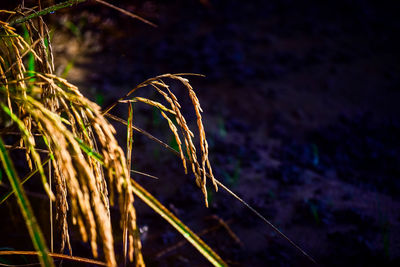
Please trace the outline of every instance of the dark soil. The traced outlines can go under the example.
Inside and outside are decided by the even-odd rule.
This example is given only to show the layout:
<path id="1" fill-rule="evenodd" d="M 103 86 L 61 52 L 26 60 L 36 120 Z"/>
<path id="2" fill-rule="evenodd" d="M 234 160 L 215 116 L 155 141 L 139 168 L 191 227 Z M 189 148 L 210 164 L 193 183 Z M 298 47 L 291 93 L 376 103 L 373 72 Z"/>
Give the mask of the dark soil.
<path id="1" fill-rule="evenodd" d="M 205 74 L 206 78 L 189 77 L 201 102 L 215 176 L 245 200 L 324 266 L 400 266 L 400 107 L 400 69 L 398 1 L 257 1 L 205 1 L 121 1 L 116 5 L 134 12 L 158 24 L 158 28 L 153 28 L 104 7 L 89 2 L 49 17 L 55 28 L 54 46 L 60 67 L 73 60 L 74 65 L 68 74 L 68 79 L 79 86 L 86 95 L 105 106 L 129 91 L 133 86 L 150 77 L 165 73 L 188 72 Z M 138 134 L 135 139 L 134 165 L 136 169 L 158 176 L 159 181 L 137 176 L 137 180 L 197 233 L 219 225 L 217 218 L 223 219 L 240 240 L 236 240 L 222 227 L 203 235 L 204 240 L 232 266 L 312 266 L 311 262 L 240 203 L 221 189 L 218 193 L 210 191 L 210 208 L 205 208 L 200 189 L 196 187 L 193 177 L 184 175 L 179 159 L 163 148 Z M 188 243 L 161 255 L 159 254 L 184 239 L 177 232 L 137 199 L 139 223 L 143 231 L 143 252 L 149 266 L 207 266 L 208 262 Z M 135 123 L 167 142 L 172 140 L 168 127 L 152 110 L 137 107 Z M 176 92 L 195 127 L 195 118 L 185 91 L 177 85 Z M 124 127 L 116 125 L 122 145 L 126 137 Z M 126 112 L 122 107 L 114 114 L 126 118 Z M 76 243 L 84 252 L 88 250 L 87 245 Z M 151 97 L 150 90 L 140 94 Z"/>

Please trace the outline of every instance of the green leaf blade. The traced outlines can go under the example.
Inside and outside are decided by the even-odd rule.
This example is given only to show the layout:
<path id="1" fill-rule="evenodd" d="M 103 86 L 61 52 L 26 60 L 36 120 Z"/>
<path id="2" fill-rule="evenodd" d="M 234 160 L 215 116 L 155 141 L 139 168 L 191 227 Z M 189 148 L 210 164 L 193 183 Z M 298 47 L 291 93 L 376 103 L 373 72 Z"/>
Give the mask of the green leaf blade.
<path id="1" fill-rule="evenodd" d="M 131 178 L 134 193 L 151 208 L 156 212 L 169 223 L 186 239 L 208 260 L 215 266 L 227 266 L 227 265 L 216 252 L 215 252 L 199 237 L 193 232 L 181 221 L 174 215 L 164 206 L 145 189 L 132 179 Z"/>
<path id="2" fill-rule="evenodd" d="M 34 246 L 38 252 L 40 261 L 42 266 L 50 267 L 54 266 L 53 259 L 49 256 L 47 247 L 43 235 L 34 215 L 29 201 L 21 184 L 19 178 L 11 160 L 8 154 L 2 139 L 0 137 L 0 157 L 6 174 L 15 193 L 17 197 L 18 203 L 22 212 Z"/>

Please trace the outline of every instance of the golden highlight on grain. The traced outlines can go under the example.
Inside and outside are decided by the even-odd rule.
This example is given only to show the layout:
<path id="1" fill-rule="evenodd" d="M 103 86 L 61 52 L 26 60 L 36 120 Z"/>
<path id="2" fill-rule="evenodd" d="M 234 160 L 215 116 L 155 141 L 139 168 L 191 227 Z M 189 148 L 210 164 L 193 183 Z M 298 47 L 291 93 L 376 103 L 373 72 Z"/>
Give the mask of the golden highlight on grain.
<path id="1" fill-rule="evenodd" d="M 216 191 L 219 189 L 214 177 L 208 155 L 208 145 L 201 115 L 202 111 L 199 101 L 188 79 L 184 78 L 182 74 L 165 74 L 147 80 L 134 88 L 123 98 L 117 102 L 122 103 L 141 102 L 150 105 L 159 109 L 163 118 L 167 120 L 169 127 L 175 138 L 185 172 L 187 174 L 187 163 L 183 152 L 182 143 L 177 127 L 165 112 L 173 116 L 176 121 L 185 144 L 187 154 L 190 160 L 191 169 L 196 179 L 196 183 L 201 189 L 203 193 L 206 206 L 208 207 L 206 181 L 207 177 L 210 178 Z M 187 90 L 193 105 L 197 119 L 197 124 L 199 135 L 200 145 L 201 161 L 198 160 L 196 148 L 193 141 L 194 135 L 190 129 L 181 111 L 181 107 L 175 94 L 171 91 L 170 86 L 163 81 L 167 78 L 181 82 Z M 145 98 L 139 97 L 128 98 L 131 94 L 140 88 L 150 86 L 156 90 L 164 99 L 169 104 L 169 108 L 159 102 Z M 116 105 L 114 104 L 103 113 L 107 114 Z"/>

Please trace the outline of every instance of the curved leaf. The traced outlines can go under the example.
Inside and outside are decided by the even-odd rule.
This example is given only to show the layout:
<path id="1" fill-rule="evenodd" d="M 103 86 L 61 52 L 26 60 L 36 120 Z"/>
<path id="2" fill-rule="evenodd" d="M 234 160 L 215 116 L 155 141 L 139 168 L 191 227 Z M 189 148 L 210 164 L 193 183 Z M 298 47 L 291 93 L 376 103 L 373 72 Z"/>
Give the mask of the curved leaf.
<path id="1" fill-rule="evenodd" d="M 219 255 L 215 252 L 199 237 L 193 232 L 182 222 L 175 216 L 164 206 L 145 189 L 142 187 L 135 181 L 131 178 L 134 193 L 150 207 L 169 223 L 189 241 L 201 254 L 215 266 L 227 266 L 227 264 L 221 259 Z"/>

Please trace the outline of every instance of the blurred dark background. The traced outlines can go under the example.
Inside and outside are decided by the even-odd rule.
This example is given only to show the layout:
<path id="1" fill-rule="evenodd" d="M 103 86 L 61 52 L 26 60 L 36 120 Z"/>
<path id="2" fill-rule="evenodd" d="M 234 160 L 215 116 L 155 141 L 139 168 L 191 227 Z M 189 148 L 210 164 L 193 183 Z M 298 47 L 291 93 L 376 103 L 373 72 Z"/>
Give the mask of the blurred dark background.
<path id="1" fill-rule="evenodd" d="M 115 1 L 109 2 L 154 22 L 159 27 L 155 28 L 92 1 L 44 17 L 54 34 L 53 41 L 58 75 L 64 75 L 91 99 L 105 107 L 146 79 L 160 74 L 188 72 L 205 74 L 205 78 L 189 77 L 201 103 L 215 176 L 238 194 L 310 254 L 323 266 L 398 266 L 400 262 L 400 140 L 400 101 L 399 1 L 338 0 L 334 1 L 240 1 L 193 0 L 189 1 Z M 136 179 L 196 232 L 209 231 L 201 237 L 232 266 L 313 266 L 310 262 L 237 201 L 222 190 L 217 193 L 210 191 L 210 209 L 204 207 L 201 193 L 190 175 L 185 176 L 178 158 L 140 134 L 135 137 L 134 168 L 161 177 L 157 181 L 139 175 Z M 139 224 L 143 231 L 143 250 L 148 266 L 208 266 L 206 260 L 188 244 L 166 251 L 183 239 L 177 232 L 137 199 Z M 135 123 L 166 142 L 173 142 L 168 126 L 154 110 L 137 105 Z M 185 90 L 171 81 L 191 124 L 195 127 L 195 117 Z M 77 255 L 89 252 L 87 245 L 79 243 L 78 236 L 73 236 Z M 224 227 L 213 229 L 220 224 L 219 219 L 225 221 L 242 242 L 238 242 Z M 122 146 L 126 137 L 124 127 L 116 125 Z M 126 110 L 122 106 L 113 112 L 126 119 Z M 2 235 L 0 246 L 8 246 L 10 236 Z M 153 96 L 150 88 L 137 93 L 148 98 Z M 15 245 L 25 236 L 14 233 Z M 44 7 L 58 1 L 41 1 Z M 14 9 L 15 2 L 3 5 Z M 7 224 L 10 232 L 16 224 Z M 47 215 L 42 210 L 43 224 Z M 16 206 L 11 200 L 7 208 Z M 25 6 L 34 5 L 25 0 Z"/>

